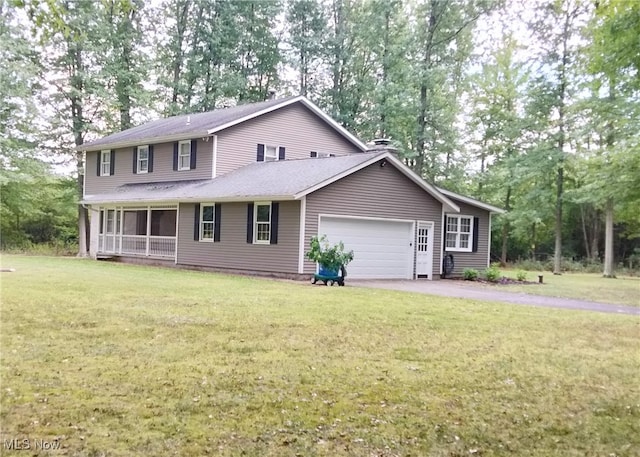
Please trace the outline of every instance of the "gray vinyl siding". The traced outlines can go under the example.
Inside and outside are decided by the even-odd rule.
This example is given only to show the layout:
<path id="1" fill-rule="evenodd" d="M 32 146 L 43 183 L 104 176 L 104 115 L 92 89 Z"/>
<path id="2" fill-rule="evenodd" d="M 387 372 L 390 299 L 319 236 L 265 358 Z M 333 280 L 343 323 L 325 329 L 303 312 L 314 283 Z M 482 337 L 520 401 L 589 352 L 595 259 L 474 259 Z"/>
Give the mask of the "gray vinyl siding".
<path id="1" fill-rule="evenodd" d="M 300 206 L 300 201 L 279 202 L 278 244 L 272 245 L 252 244 L 246 243 L 247 219 L 247 203 L 222 203 L 221 208 L 220 241 L 215 243 L 194 241 L 194 204 L 179 204 L 178 264 L 240 270 L 280 273 L 297 273 L 298 265 Z"/>
<path id="2" fill-rule="evenodd" d="M 217 177 L 256 161 L 257 144 L 263 144 L 277 147 L 281 146 L 286 148 L 286 159 L 309 158 L 311 151 L 332 153 L 336 155 L 341 155 L 362 152 L 311 111 L 300 103 L 296 103 L 222 131 L 218 133 Z"/>
<path id="3" fill-rule="evenodd" d="M 489 212 L 485 210 L 469 205 L 453 198 L 450 199 L 461 208 L 459 215 L 465 215 L 479 217 L 478 242 L 478 247 L 477 252 L 460 252 L 456 251 L 450 252 L 446 252 L 446 254 L 452 254 L 454 258 L 454 267 L 453 276 L 462 276 L 464 269 L 471 268 L 482 271 L 488 267 L 489 231 Z"/>
<path id="4" fill-rule="evenodd" d="M 319 214 L 401 219 L 415 221 L 425 221 L 434 222 L 433 274 L 436 278 L 439 273 L 440 253 L 439 245 L 441 234 L 442 205 L 430 195 L 395 168 L 389 164 L 385 167 L 380 167 L 379 163 L 375 163 L 307 196 L 306 211 L 305 249 L 309 249 L 310 237 L 318 235 L 318 226 Z M 303 272 L 312 274 L 315 270 L 315 264 L 305 260 Z"/>
<path id="5" fill-rule="evenodd" d="M 174 143 L 163 143 L 154 145 L 154 151 L 153 172 L 142 174 L 133 174 L 133 147 L 115 149 L 115 171 L 113 176 L 97 176 L 97 161 L 100 155 L 100 151 L 91 151 L 86 153 L 85 195 L 93 195 L 112 191 L 116 187 L 124 184 L 201 179 L 210 179 L 212 175 L 212 161 L 213 141 L 209 137 L 207 142 L 197 138 L 196 168 L 191 170 L 173 171 L 173 159 Z"/>

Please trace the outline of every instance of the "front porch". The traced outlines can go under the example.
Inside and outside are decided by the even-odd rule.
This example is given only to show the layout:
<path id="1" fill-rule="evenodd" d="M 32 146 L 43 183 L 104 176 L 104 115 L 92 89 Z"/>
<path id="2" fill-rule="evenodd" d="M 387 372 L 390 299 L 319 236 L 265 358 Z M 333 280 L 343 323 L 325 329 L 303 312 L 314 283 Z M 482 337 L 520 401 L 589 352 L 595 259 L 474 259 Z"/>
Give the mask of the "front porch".
<path id="1" fill-rule="evenodd" d="M 167 205 L 161 206 L 153 205 L 144 207 L 101 207 L 98 212 L 99 222 L 99 230 L 97 244 L 97 256 L 138 256 L 168 259 L 176 259 L 178 209 L 177 205 Z"/>

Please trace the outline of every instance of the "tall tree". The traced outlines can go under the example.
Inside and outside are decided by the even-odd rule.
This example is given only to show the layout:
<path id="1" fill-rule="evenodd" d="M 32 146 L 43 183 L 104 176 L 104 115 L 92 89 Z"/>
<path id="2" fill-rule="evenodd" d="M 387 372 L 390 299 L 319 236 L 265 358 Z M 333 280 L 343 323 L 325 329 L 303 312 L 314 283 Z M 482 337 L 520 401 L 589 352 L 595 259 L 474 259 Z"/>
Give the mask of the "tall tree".
<path id="1" fill-rule="evenodd" d="M 483 66 L 482 71 L 471 80 L 470 95 L 472 106 L 470 125 L 475 129 L 480 162 L 480 173 L 477 177 L 478 184 L 477 188 L 480 198 L 487 196 L 493 201 L 500 201 L 507 214 L 500 218 L 501 234 L 501 261 L 503 265 L 507 263 L 508 245 L 513 221 L 518 221 L 519 212 L 512 212 L 515 195 L 520 185 L 516 170 L 522 162 L 520 158 L 523 147 L 521 143 L 523 124 L 524 87 L 528 78 L 524 65 L 514 60 L 518 45 L 511 35 L 507 35 L 503 40 L 503 46 L 496 51 L 492 60 Z"/>
<path id="2" fill-rule="evenodd" d="M 313 94 L 317 91 L 314 76 L 318 66 L 325 53 L 325 40 L 327 32 L 327 19 L 321 3 L 317 0 L 293 0 L 288 3 L 286 15 L 289 34 L 288 44 L 290 48 L 290 61 L 299 74 L 298 94 L 307 96 L 309 92 Z"/>
<path id="3" fill-rule="evenodd" d="M 54 91 L 54 95 L 45 97 L 54 115 L 50 120 L 52 137 L 50 141 L 52 147 L 75 156 L 78 201 L 82 198 L 84 185 L 84 154 L 76 148 L 84 143 L 85 136 L 92 123 L 98 125 L 97 119 L 106 119 L 104 113 L 105 105 L 98 95 L 101 89 L 100 85 L 96 83 L 99 70 L 98 38 L 100 29 L 95 18 L 99 15 L 96 3 L 90 0 L 52 0 L 44 4 L 35 0 L 23 3 L 32 21 L 34 31 L 40 38 L 43 51 L 41 58 L 47 72 L 45 83 Z M 78 256 L 86 256 L 89 226 L 87 210 L 82 204 L 78 204 Z M 75 146 L 76 152 L 70 149 Z"/>
<path id="4" fill-rule="evenodd" d="M 531 25 L 541 45 L 540 59 L 543 71 L 548 73 L 547 81 L 553 89 L 554 95 L 549 112 L 554 118 L 555 153 L 553 159 L 556 163 L 555 232 L 554 259 L 554 274 L 561 274 L 563 218 L 563 208 L 565 173 L 565 166 L 568 144 L 567 138 L 568 118 L 568 105 L 571 94 L 572 70 L 575 59 L 575 41 L 579 36 L 581 21 L 584 21 L 585 8 L 582 0 L 552 0 L 542 5 L 538 10 L 538 15 Z"/>
<path id="5" fill-rule="evenodd" d="M 478 18 L 489 11 L 493 4 L 480 2 L 451 2 L 443 0 L 429 0 L 417 6 L 414 12 L 416 29 L 415 34 L 414 62 L 416 87 L 418 95 L 416 101 L 415 134 L 412 140 L 414 158 L 412 164 L 416 172 L 432 181 L 441 181 L 447 178 L 447 169 L 453 153 L 457 148 L 458 135 L 455 123 L 459 111 L 460 83 L 463 62 L 470 57 L 471 29 Z"/>
<path id="6" fill-rule="evenodd" d="M 141 14 L 145 4 L 140 0 L 105 0 L 98 4 L 98 14 L 99 25 L 103 31 L 99 44 L 103 60 L 102 73 L 105 89 L 114 92 L 113 96 L 105 95 L 105 102 L 113 100 L 118 116 L 118 130 L 124 130 L 133 126 L 132 113 L 137 107 L 149 107 L 149 98 L 141 83 L 148 79 L 148 66 L 147 57 L 142 49 L 144 44 L 144 32 L 141 20 Z"/>
<path id="7" fill-rule="evenodd" d="M 603 207 L 605 215 L 605 234 L 604 277 L 615 277 L 614 246 L 614 225 L 616 202 L 621 206 L 640 202 L 640 186 L 632 176 L 640 167 L 638 156 L 640 140 L 638 118 L 640 111 L 637 107 L 637 97 L 640 93 L 640 59 L 638 55 L 640 48 L 636 39 L 640 31 L 640 4 L 610 0 L 597 3 L 594 17 L 586 30 L 586 36 L 591 40 L 584 59 L 587 71 L 593 78 L 590 82 L 592 98 L 583 104 L 591 119 L 588 127 L 602 139 L 596 146 L 594 155 L 591 159 L 591 170 L 585 194 L 589 200 Z"/>

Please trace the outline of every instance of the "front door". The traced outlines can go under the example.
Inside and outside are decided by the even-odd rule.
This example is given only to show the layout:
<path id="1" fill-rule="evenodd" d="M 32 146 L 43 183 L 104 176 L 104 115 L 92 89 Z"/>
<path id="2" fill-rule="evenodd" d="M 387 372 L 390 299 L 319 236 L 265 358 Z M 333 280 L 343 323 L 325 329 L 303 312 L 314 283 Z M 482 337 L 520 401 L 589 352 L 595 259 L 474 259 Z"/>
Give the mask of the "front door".
<path id="1" fill-rule="evenodd" d="M 432 279 L 433 242 L 433 222 L 418 222 L 417 227 L 416 252 L 416 276 L 425 278 Z"/>

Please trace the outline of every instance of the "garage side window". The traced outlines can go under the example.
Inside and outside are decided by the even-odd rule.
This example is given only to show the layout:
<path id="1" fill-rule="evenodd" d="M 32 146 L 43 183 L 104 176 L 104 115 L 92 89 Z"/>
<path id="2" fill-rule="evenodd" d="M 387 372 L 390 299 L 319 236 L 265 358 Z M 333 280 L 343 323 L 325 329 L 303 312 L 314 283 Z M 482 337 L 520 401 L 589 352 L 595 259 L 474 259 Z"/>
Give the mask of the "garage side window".
<path id="1" fill-rule="evenodd" d="M 445 247 L 447 251 L 472 252 L 474 220 L 473 216 L 458 215 L 453 216 L 447 216 L 446 221 L 446 230 Z"/>

